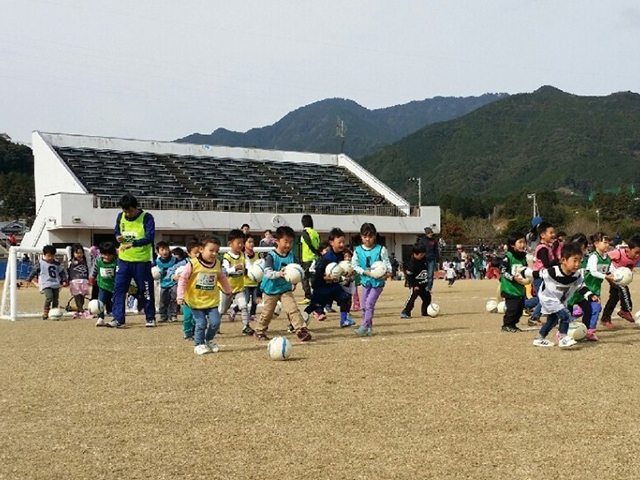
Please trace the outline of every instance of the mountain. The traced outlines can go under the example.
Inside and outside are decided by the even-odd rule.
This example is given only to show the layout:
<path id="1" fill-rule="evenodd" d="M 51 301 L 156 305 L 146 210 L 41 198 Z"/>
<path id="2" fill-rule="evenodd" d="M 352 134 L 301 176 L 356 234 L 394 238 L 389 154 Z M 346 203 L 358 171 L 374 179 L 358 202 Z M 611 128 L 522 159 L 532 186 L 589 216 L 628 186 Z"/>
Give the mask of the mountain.
<path id="1" fill-rule="evenodd" d="M 604 97 L 583 97 L 570 94 L 546 85 L 533 93 L 508 96 L 454 120 L 427 126 L 369 156 L 359 159 L 359 163 L 400 193 L 415 197 L 415 185 L 408 182 L 410 176 L 422 177 L 423 202 L 437 203 L 444 195 L 477 198 L 502 197 L 527 190 L 550 190 L 565 187 L 584 194 L 625 184 L 640 184 L 640 95 L 630 92 L 617 93 Z"/>
<path id="2" fill-rule="evenodd" d="M 289 113 L 273 125 L 252 129 L 243 133 L 220 128 L 208 135 L 195 133 L 176 141 L 187 143 L 246 147 L 325 153 L 339 153 L 341 148 L 341 140 L 336 134 L 338 117 L 342 120 L 346 128 L 344 152 L 354 158 L 371 153 L 429 124 L 453 119 L 464 115 L 476 109 L 506 96 L 506 94 L 485 94 L 478 97 L 437 97 L 381 109 L 370 110 L 351 100 L 335 98 L 322 100 L 300 108 Z"/>

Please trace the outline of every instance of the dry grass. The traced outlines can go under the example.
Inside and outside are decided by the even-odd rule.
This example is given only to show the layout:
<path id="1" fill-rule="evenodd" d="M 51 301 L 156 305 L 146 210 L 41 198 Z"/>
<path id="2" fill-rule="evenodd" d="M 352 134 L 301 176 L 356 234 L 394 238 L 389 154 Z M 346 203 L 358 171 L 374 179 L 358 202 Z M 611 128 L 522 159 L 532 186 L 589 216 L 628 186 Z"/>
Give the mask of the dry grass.
<path id="1" fill-rule="evenodd" d="M 381 297 L 373 338 L 355 339 L 352 332 L 337 328 L 336 314 L 328 322 L 311 324 L 315 342 L 294 345 L 294 358 L 287 362 L 272 362 L 266 359 L 266 347 L 240 335 L 241 324 L 222 324 L 221 353 L 197 357 L 183 340 L 177 323 L 145 330 L 142 317 L 131 317 L 128 330 L 96 329 L 89 320 L 0 322 L 0 433 L 0 479 L 88 478 L 95 479 L 199 478 L 232 479 L 355 479 L 480 478 L 503 479 L 564 478 L 588 479 L 639 478 L 640 464 L 635 450 L 640 437 L 634 398 L 639 391 L 637 369 L 640 362 L 640 330 L 622 322 L 616 331 L 602 332 L 600 344 L 584 344 L 572 351 L 531 347 L 534 332 L 510 334 L 500 333 L 501 316 L 484 313 L 485 299 L 495 295 L 495 281 L 461 281 L 449 290 L 441 280 L 436 285 L 435 299 L 444 314 L 436 319 L 398 319 L 406 294 L 400 282 L 391 283 Z M 39 306 L 41 298 L 32 290 L 24 294 Z M 272 334 L 285 329 L 280 319 L 272 325 Z"/>

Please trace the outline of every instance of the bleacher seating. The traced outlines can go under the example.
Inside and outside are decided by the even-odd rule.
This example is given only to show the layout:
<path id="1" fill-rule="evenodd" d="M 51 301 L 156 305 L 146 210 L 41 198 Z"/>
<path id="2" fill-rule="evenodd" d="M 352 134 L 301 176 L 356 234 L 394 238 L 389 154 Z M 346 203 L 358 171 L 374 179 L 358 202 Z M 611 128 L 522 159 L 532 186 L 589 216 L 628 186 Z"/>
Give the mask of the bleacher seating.
<path id="1" fill-rule="evenodd" d="M 267 161 L 175 155 L 160 155 L 147 153 L 62 147 L 55 147 L 58 154 L 88 191 L 98 197 L 111 197 L 126 192 L 142 197 L 155 197 L 171 199 L 202 199 L 213 200 L 233 210 L 235 204 L 249 200 L 256 202 L 277 202 L 295 211 L 302 211 L 302 206 L 342 204 L 355 208 L 375 205 L 388 208 L 394 214 L 401 214 L 395 207 L 348 170 L 342 167 L 312 163 Z"/>

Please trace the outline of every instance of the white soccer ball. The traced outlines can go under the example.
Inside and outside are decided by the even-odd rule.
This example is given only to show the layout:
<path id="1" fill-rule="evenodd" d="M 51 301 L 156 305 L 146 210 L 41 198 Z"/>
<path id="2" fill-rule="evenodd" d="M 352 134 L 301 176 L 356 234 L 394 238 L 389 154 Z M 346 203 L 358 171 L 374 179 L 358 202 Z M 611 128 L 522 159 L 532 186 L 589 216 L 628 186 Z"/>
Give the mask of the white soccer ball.
<path id="1" fill-rule="evenodd" d="M 634 318 L 636 324 L 640 325 L 640 309 L 639 311 L 635 313 Z"/>
<path id="2" fill-rule="evenodd" d="M 270 359 L 273 360 L 279 361 L 288 359 L 290 357 L 292 349 L 292 344 L 287 338 L 280 336 L 271 339 L 268 343 L 268 354 Z"/>
<path id="3" fill-rule="evenodd" d="M 568 332 L 567 334 L 577 341 L 583 340 L 587 335 L 587 327 L 581 322 L 576 321 L 574 322 L 570 322 Z"/>
<path id="4" fill-rule="evenodd" d="M 532 275 L 523 276 L 522 271 L 528 268 L 522 265 L 513 265 L 512 268 L 512 275 L 518 277 L 523 281 L 524 285 L 527 285 L 532 283 Z"/>
<path id="5" fill-rule="evenodd" d="M 380 279 L 380 278 L 384 277 L 387 272 L 387 268 L 384 262 L 382 261 L 376 261 L 371 265 L 370 272 L 372 278 Z"/>
<path id="6" fill-rule="evenodd" d="M 63 317 L 63 310 L 59 308 L 54 308 L 50 310 L 48 315 L 51 320 L 61 320 Z"/>
<path id="7" fill-rule="evenodd" d="M 160 268 L 156 265 L 152 267 L 151 272 L 153 279 L 157 281 L 160 280 Z"/>
<path id="8" fill-rule="evenodd" d="M 342 271 L 338 263 L 334 262 L 331 262 L 326 266 L 325 271 L 325 276 L 328 277 L 332 278 L 334 280 L 338 280 L 343 272 Z"/>
<path id="9" fill-rule="evenodd" d="M 506 303 L 503 301 L 502 301 L 497 304 L 497 313 L 502 314 L 506 313 Z"/>
<path id="10" fill-rule="evenodd" d="M 343 260 L 338 264 L 343 273 L 343 275 L 347 276 L 351 274 L 353 271 L 353 267 L 350 261 L 346 260 Z"/>
<path id="11" fill-rule="evenodd" d="M 257 283 L 261 282 L 264 275 L 265 262 L 264 259 L 260 259 L 253 263 L 247 274 L 248 277 L 253 281 Z"/>
<path id="12" fill-rule="evenodd" d="M 175 271 L 174 275 L 181 276 L 184 271 L 186 267 L 186 265 L 181 265 L 183 266 L 179 266 Z"/>
<path id="13" fill-rule="evenodd" d="M 89 312 L 94 315 L 97 315 L 103 312 L 105 307 L 103 302 L 97 299 L 96 299 L 89 301 L 88 308 Z"/>
<path id="14" fill-rule="evenodd" d="M 298 264 L 295 263 L 286 265 L 285 270 L 285 280 L 293 285 L 300 283 L 304 277 L 304 269 Z"/>
<path id="15" fill-rule="evenodd" d="M 497 313 L 498 303 L 495 299 L 490 299 L 492 300 L 487 301 L 486 306 L 486 311 L 490 313 Z"/>
<path id="16" fill-rule="evenodd" d="M 629 268 L 625 267 L 621 267 L 614 270 L 612 274 L 615 281 L 617 285 L 622 286 L 627 286 L 632 282 L 633 278 L 633 273 Z"/>
<path id="17" fill-rule="evenodd" d="M 431 317 L 435 317 L 434 318 L 438 316 L 440 312 L 440 306 L 434 303 L 432 303 L 428 306 L 427 310 L 427 314 Z"/>

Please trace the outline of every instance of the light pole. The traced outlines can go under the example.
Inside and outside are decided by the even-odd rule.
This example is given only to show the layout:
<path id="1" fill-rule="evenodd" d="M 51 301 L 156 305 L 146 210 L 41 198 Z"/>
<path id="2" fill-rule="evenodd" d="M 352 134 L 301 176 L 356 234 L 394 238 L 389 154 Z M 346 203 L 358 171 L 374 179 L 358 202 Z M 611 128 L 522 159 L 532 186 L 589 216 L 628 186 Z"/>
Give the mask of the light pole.
<path id="1" fill-rule="evenodd" d="M 418 206 L 420 209 L 421 205 L 421 177 L 412 177 L 408 179 L 410 180 L 409 181 L 417 183 L 418 191 Z"/>
<path id="2" fill-rule="evenodd" d="M 536 193 L 530 193 L 532 194 L 527 194 L 527 198 L 533 201 L 532 211 L 533 213 L 532 218 L 538 217 L 539 215 L 538 207 L 536 197 Z"/>
<path id="3" fill-rule="evenodd" d="M 600 210 L 598 209 L 596 210 L 597 222 L 597 229 L 599 232 L 600 228 Z"/>

